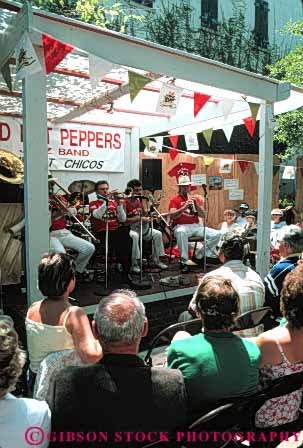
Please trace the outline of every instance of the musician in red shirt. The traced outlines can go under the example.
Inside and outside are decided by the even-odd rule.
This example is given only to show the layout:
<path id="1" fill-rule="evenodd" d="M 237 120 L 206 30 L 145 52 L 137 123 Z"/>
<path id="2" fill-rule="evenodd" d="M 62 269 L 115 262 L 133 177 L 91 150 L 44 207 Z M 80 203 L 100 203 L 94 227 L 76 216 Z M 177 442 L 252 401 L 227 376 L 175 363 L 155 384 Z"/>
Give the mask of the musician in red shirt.
<path id="1" fill-rule="evenodd" d="M 146 216 L 147 212 L 144 208 L 142 202 L 142 183 L 137 179 L 132 179 L 127 184 L 127 189 L 132 189 L 132 196 L 131 196 L 125 200 L 127 219 L 127 224 L 129 224 L 131 229 L 130 234 L 133 243 L 132 250 L 132 264 L 131 271 L 134 273 L 140 273 L 140 269 L 138 261 L 140 258 L 139 240 L 140 236 L 140 216 L 142 213 L 142 239 L 148 241 L 152 240 L 154 251 L 154 265 L 162 270 L 167 269 L 167 265 L 162 262 L 160 258 L 165 256 L 162 234 L 159 230 L 151 228 L 151 223 L 150 225 L 151 217 Z"/>
<path id="2" fill-rule="evenodd" d="M 51 219 L 50 234 L 50 250 L 52 251 L 64 253 L 66 248 L 74 249 L 78 254 L 75 261 L 76 267 L 76 271 L 80 274 L 86 274 L 86 267 L 95 250 L 95 246 L 90 242 L 82 238 L 76 236 L 66 228 L 65 214 L 67 210 L 72 214 L 76 214 L 76 209 L 69 208 L 67 202 L 63 196 L 57 194 L 54 196 L 52 192 L 52 186 L 50 182 L 50 188 L 49 199 Z M 56 201 L 55 197 L 60 199 Z M 61 206 L 59 202 L 61 200 L 62 204 Z M 66 205 L 65 209 L 62 205 Z"/>
<path id="3" fill-rule="evenodd" d="M 188 263 L 188 238 L 195 236 L 203 238 L 204 236 L 204 229 L 199 220 L 199 216 L 204 218 L 204 213 L 202 201 L 199 197 L 191 196 L 190 191 L 191 182 L 189 176 L 185 175 L 180 175 L 178 181 L 179 190 L 178 194 L 171 199 L 169 206 L 170 216 L 173 222 L 174 232 L 180 252 L 181 269 L 182 273 L 188 273 L 190 269 Z M 206 227 L 206 253 L 208 257 L 216 259 L 216 253 L 215 249 L 220 239 L 220 231 Z M 195 261 L 202 261 L 203 254 L 200 250 Z"/>
<path id="4" fill-rule="evenodd" d="M 107 181 L 103 180 L 96 183 L 95 188 L 97 198 L 89 203 L 89 207 L 91 215 L 92 230 L 98 239 L 105 242 L 106 220 L 108 221 L 108 236 L 109 248 L 115 249 L 115 254 L 118 262 L 122 264 L 123 272 L 122 279 L 123 283 L 129 283 L 128 275 L 130 270 L 131 263 L 132 241 L 129 234 L 129 227 L 120 225 L 126 222 L 126 214 L 122 200 L 118 199 L 111 199 L 108 197 L 109 193 L 109 185 Z"/>

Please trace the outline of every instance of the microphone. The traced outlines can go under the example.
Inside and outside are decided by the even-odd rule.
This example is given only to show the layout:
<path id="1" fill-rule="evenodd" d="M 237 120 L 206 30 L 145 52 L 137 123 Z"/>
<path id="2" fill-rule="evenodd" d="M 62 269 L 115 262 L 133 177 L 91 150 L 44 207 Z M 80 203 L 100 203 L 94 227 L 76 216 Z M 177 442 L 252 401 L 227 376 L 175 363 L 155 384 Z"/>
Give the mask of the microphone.
<path id="1" fill-rule="evenodd" d="M 202 188 L 204 192 L 204 196 L 207 200 L 208 198 L 207 188 L 206 184 L 202 184 Z"/>
<path id="2" fill-rule="evenodd" d="M 97 197 L 98 199 L 103 201 L 107 203 L 106 204 L 110 201 L 109 200 L 108 198 L 103 196 L 99 194 L 97 194 Z"/>

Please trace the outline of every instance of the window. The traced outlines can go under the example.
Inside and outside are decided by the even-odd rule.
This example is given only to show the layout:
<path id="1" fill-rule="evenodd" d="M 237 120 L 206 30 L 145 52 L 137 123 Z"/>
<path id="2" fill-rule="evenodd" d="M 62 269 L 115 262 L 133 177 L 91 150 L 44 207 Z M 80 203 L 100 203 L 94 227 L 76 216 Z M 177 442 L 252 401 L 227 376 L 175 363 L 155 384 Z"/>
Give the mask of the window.
<path id="1" fill-rule="evenodd" d="M 131 0 L 134 2 L 143 5 L 141 6 L 151 7 L 152 9 L 153 5 L 153 0 Z"/>
<path id="2" fill-rule="evenodd" d="M 255 0 L 255 31 L 254 29 L 255 37 L 255 41 L 256 45 L 263 48 L 267 48 L 269 44 L 268 37 L 268 11 L 269 13 L 268 1 L 262 0 Z"/>
<path id="3" fill-rule="evenodd" d="M 214 30 L 217 30 L 218 22 L 218 0 L 201 0 L 201 24 L 202 26 L 210 28 Z"/>

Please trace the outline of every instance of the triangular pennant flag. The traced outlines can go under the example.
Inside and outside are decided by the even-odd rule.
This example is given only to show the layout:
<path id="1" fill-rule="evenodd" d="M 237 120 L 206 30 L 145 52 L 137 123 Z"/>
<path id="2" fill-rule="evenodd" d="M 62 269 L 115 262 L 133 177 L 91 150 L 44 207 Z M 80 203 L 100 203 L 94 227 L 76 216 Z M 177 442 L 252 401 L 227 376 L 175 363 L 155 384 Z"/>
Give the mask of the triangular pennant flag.
<path id="1" fill-rule="evenodd" d="M 198 151 L 199 149 L 199 144 L 197 134 L 193 133 L 189 133 L 184 135 L 187 151 Z"/>
<path id="2" fill-rule="evenodd" d="M 255 129 L 256 123 L 256 121 L 251 118 L 253 117 L 248 117 L 242 120 L 244 121 L 245 126 L 249 133 L 251 137 L 253 137 Z"/>
<path id="3" fill-rule="evenodd" d="M 239 162 L 238 160 L 238 163 L 243 174 L 245 172 L 248 166 L 249 162 L 247 161 L 240 160 Z"/>
<path id="4" fill-rule="evenodd" d="M 159 152 L 159 148 L 158 143 L 152 140 L 147 138 L 143 138 L 143 143 L 144 141 L 145 147 L 144 154 L 150 157 L 157 157 Z"/>
<path id="5" fill-rule="evenodd" d="M 163 141 L 163 137 L 161 136 L 159 137 L 154 137 L 154 138 L 156 141 L 159 153 L 160 152 L 162 152 Z"/>
<path id="6" fill-rule="evenodd" d="M 259 162 L 254 162 L 255 170 L 257 175 L 259 176 Z"/>
<path id="7" fill-rule="evenodd" d="M 207 156 L 203 156 L 204 162 L 204 166 L 205 164 L 206 169 L 214 162 L 215 158 L 213 157 Z"/>
<path id="8" fill-rule="evenodd" d="M 1 73 L 4 79 L 9 90 L 12 91 L 12 82 L 10 68 L 9 62 L 8 61 L 2 66 L 1 71 Z"/>
<path id="9" fill-rule="evenodd" d="M 225 98 L 227 99 L 223 99 L 220 103 L 222 110 L 225 121 L 228 117 L 228 116 L 232 109 L 234 104 L 234 100 Z"/>
<path id="10" fill-rule="evenodd" d="M 234 127 L 233 125 L 226 125 L 222 127 L 222 129 L 229 143 Z"/>
<path id="11" fill-rule="evenodd" d="M 213 129 L 211 128 L 209 129 L 207 129 L 202 132 L 205 139 L 208 145 L 209 147 L 210 145 L 213 132 Z"/>
<path id="12" fill-rule="evenodd" d="M 146 148 L 149 148 L 149 139 L 145 137 L 143 138 L 142 139 L 142 140 Z"/>
<path id="13" fill-rule="evenodd" d="M 102 78 L 104 76 L 108 73 L 114 68 L 114 64 L 111 62 L 91 54 L 89 54 L 89 69 L 90 79 L 92 87 L 94 91 L 98 85 L 99 82 Z"/>
<path id="14" fill-rule="evenodd" d="M 25 32 L 18 43 L 16 47 L 16 80 L 24 79 L 24 78 L 42 70 L 42 67 L 33 45 L 30 38 L 29 33 Z"/>
<path id="15" fill-rule="evenodd" d="M 74 49 L 74 47 L 63 43 L 54 39 L 47 35 L 42 34 L 42 38 L 44 54 L 45 66 L 46 74 L 51 73 L 55 68 L 66 56 L 69 53 Z"/>
<path id="16" fill-rule="evenodd" d="M 152 81 L 147 77 L 143 75 L 130 71 L 128 71 L 129 86 L 129 90 L 130 96 L 131 101 L 134 101 L 135 98 L 145 85 Z"/>
<path id="17" fill-rule="evenodd" d="M 255 121 L 256 121 L 258 112 L 260 107 L 260 104 L 256 103 L 254 103 L 248 102 L 249 107 L 250 107 L 252 119 Z"/>
<path id="18" fill-rule="evenodd" d="M 179 138 L 178 134 L 177 136 L 169 136 L 169 139 L 173 147 L 174 148 L 169 149 L 170 158 L 173 160 L 177 157 L 179 151 L 176 149 L 178 142 Z"/>
<path id="19" fill-rule="evenodd" d="M 279 172 L 280 166 L 278 165 L 273 165 L 273 176 L 274 176 Z"/>
<path id="20" fill-rule="evenodd" d="M 199 112 L 207 102 L 211 96 L 209 95 L 203 94 L 198 92 L 194 92 L 194 117 L 196 117 Z"/>

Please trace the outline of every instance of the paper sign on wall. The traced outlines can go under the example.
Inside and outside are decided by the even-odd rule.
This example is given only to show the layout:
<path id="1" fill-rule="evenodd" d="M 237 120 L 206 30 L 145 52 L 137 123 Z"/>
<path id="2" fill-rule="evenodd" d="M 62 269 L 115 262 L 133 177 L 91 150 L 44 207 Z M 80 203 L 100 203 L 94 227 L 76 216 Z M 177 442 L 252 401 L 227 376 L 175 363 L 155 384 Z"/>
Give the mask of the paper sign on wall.
<path id="1" fill-rule="evenodd" d="M 191 176 L 192 185 L 195 186 L 200 186 L 204 184 L 206 184 L 206 174 L 195 174 Z"/>
<path id="2" fill-rule="evenodd" d="M 239 187 L 239 179 L 224 179 L 224 190 L 231 190 L 238 189 Z"/>
<path id="3" fill-rule="evenodd" d="M 229 200 L 244 200 L 244 190 L 242 189 L 232 189 L 234 190 L 229 190 Z"/>

